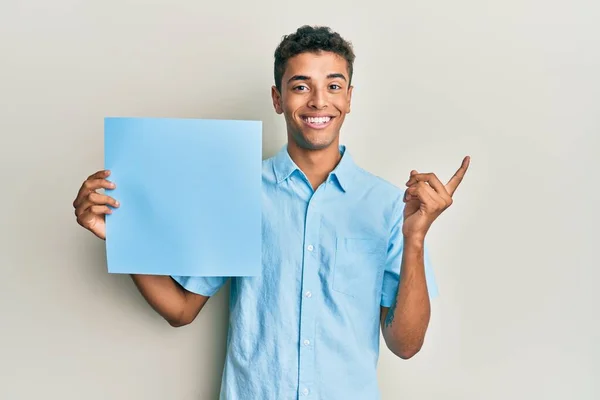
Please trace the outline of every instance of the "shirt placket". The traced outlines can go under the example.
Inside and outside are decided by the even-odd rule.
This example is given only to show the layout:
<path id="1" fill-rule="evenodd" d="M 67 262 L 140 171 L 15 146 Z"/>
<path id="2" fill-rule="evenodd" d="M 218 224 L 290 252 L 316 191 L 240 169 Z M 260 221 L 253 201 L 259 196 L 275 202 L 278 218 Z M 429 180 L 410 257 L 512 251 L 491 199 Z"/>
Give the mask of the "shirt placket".
<path id="1" fill-rule="evenodd" d="M 315 377 L 315 341 L 316 323 L 318 295 L 318 262 L 320 218 L 317 205 L 320 194 L 318 189 L 309 200 L 305 220 L 302 277 L 301 307 L 300 314 L 299 379 L 298 393 L 300 398 L 315 398 L 316 394 Z"/>

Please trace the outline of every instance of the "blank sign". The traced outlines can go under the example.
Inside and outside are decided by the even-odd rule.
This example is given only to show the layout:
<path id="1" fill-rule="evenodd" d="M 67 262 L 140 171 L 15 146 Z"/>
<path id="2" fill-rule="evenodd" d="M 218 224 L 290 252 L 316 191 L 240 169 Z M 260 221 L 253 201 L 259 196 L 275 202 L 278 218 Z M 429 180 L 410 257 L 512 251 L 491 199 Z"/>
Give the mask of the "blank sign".
<path id="1" fill-rule="evenodd" d="M 109 179 L 116 184 L 116 188 L 105 192 L 120 202 L 120 206 L 106 217 L 107 230 L 106 241 L 108 269 L 110 273 L 190 276 L 257 276 L 261 267 L 261 177 L 262 155 L 262 121 L 156 118 L 105 118 L 105 168 L 111 171 Z"/>

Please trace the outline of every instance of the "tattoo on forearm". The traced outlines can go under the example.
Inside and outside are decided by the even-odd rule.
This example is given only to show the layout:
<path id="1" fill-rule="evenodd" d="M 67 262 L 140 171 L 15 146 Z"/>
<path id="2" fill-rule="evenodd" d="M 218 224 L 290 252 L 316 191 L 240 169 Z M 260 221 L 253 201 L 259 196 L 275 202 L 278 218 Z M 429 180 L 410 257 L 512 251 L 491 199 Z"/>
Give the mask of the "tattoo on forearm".
<path id="1" fill-rule="evenodd" d="M 396 296 L 393 303 L 388 311 L 385 322 L 385 326 L 388 327 L 391 325 L 394 319 L 395 310 L 397 305 L 397 296 Z"/>

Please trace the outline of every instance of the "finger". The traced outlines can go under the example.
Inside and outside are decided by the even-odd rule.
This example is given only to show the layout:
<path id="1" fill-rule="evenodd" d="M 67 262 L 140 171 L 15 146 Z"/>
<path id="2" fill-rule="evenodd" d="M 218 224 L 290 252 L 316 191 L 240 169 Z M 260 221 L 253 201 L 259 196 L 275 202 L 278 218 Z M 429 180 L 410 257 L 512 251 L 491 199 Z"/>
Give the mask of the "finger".
<path id="1" fill-rule="evenodd" d="M 424 182 L 418 182 L 407 189 L 407 201 L 418 199 L 421 203 L 432 206 L 438 203 L 435 197 L 436 193 L 429 185 Z"/>
<path id="2" fill-rule="evenodd" d="M 426 176 L 430 174 L 426 173 L 419 173 L 415 170 L 412 170 L 410 174 L 410 179 L 406 182 L 406 186 L 411 186 L 417 182 L 426 180 L 425 177 Z"/>
<path id="3" fill-rule="evenodd" d="M 412 201 L 410 199 L 410 196 L 408 190 L 405 190 L 403 198 L 404 202 Z M 409 181 L 407 181 L 407 186 L 409 186 L 408 184 L 411 180 L 414 175 L 418 174 L 418 171 L 414 170 L 411 170 L 410 174 Z"/>
<path id="4" fill-rule="evenodd" d="M 106 195 L 102 195 L 95 192 L 91 192 L 85 200 L 78 204 L 75 210 L 75 215 L 79 217 L 82 214 L 89 211 L 89 208 L 95 205 L 109 205 L 117 209 L 120 205 L 118 201 L 111 197 Z"/>
<path id="5" fill-rule="evenodd" d="M 90 207 L 94 204 L 88 200 L 86 200 L 78 204 L 74 211 L 74 214 L 78 217 L 79 217 L 84 213 L 88 212 Z"/>
<path id="6" fill-rule="evenodd" d="M 88 180 L 99 179 L 107 177 L 110 175 L 110 170 L 109 170 L 103 169 L 105 170 L 100 170 L 91 175 L 87 178 Z"/>
<path id="7" fill-rule="evenodd" d="M 421 182 L 414 185 L 408 189 L 409 193 L 416 193 L 410 198 L 418 198 L 420 202 L 424 204 L 427 209 L 432 212 L 436 212 L 448 208 L 452 203 L 452 198 L 447 195 L 441 195 L 437 192 L 430 186 L 427 183 Z"/>
<path id="8" fill-rule="evenodd" d="M 104 188 L 105 189 L 113 189 L 117 186 L 112 182 L 102 178 L 93 178 L 85 181 L 82 185 L 74 202 L 73 201 L 73 206 L 76 207 L 87 198 L 90 193 L 96 190 Z"/>
<path id="9" fill-rule="evenodd" d="M 109 205 L 113 207 L 117 207 L 119 206 L 119 202 L 117 200 L 110 196 L 93 192 L 88 196 L 89 201 L 93 203 L 95 205 Z"/>
<path id="10" fill-rule="evenodd" d="M 111 214 L 113 212 L 111 208 L 105 205 L 94 205 L 89 208 L 90 212 L 96 215 Z"/>
<path id="11" fill-rule="evenodd" d="M 404 214 L 406 215 L 410 215 L 417 211 L 420 207 L 421 203 L 417 197 L 414 197 L 409 194 L 408 195 L 408 190 L 406 190 L 404 196 L 404 204 L 405 202 L 404 210 Z"/>
<path id="12" fill-rule="evenodd" d="M 470 164 L 470 157 L 466 156 L 463 160 L 460 168 L 456 172 L 446 185 L 446 189 L 451 196 L 453 195 L 459 185 L 462 181 L 467 170 Z"/>
<path id="13" fill-rule="evenodd" d="M 407 183 L 407 186 L 411 186 L 418 182 L 424 182 L 428 184 L 441 196 L 446 199 L 450 197 L 445 187 L 439 179 L 434 173 L 423 173 L 421 174 L 416 174 L 411 177 Z"/>
<path id="14" fill-rule="evenodd" d="M 105 202 L 101 200 L 91 201 L 93 200 L 87 199 L 79 205 L 75 210 L 74 214 L 78 217 L 85 213 L 90 212 L 97 214 L 105 213 L 103 210 L 109 209 L 112 214 L 112 209 L 107 205 L 109 204 L 115 208 L 119 208 L 119 203 L 111 197 L 105 196 L 112 200 Z M 101 194 L 97 196 L 102 196 Z"/>

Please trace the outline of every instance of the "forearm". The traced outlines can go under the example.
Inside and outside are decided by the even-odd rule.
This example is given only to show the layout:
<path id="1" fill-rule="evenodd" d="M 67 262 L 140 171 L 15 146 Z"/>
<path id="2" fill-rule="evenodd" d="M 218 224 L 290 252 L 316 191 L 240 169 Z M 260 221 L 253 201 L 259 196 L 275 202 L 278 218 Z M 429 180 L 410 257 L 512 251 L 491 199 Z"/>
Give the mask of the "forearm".
<path id="1" fill-rule="evenodd" d="M 424 260 L 424 241 L 405 237 L 403 254 L 399 285 L 396 298 L 388 312 L 383 325 L 383 334 L 388 346 L 394 353 L 403 358 L 410 358 L 419 351 L 423 343 L 430 317 L 430 305 L 425 273 Z"/>
<path id="2" fill-rule="evenodd" d="M 195 317 L 191 315 L 186 306 L 187 301 L 184 289 L 178 286 L 176 282 L 169 276 L 145 275 L 131 275 L 134 282 L 140 292 L 150 306 L 170 324 L 174 326 L 180 326 L 190 322 Z"/>

